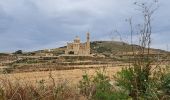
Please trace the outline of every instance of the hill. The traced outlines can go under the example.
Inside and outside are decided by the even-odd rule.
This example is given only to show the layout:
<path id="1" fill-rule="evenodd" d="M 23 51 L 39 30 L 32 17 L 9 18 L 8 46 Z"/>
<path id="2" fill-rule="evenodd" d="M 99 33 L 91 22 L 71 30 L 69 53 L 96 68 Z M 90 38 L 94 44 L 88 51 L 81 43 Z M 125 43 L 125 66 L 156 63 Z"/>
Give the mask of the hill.
<path id="1" fill-rule="evenodd" d="M 49 70 L 49 68 L 53 70 L 63 70 L 77 68 L 84 68 L 83 66 L 93 67 L 100 66 L 108 66 L 108 64 L 111 64 L 115 66 L 125 64 L 130 61 L 129 60 L 131 56 L 133 57 L 132 46 L 133 46 L 134 52 L 136 53 L 140 48 L 140 46 L 136 45 L 130 45 L 130 44 L 122 42 L 114 41 L 94 41 L 92 42 L 91 43 L 91 53 L 94 57 L 83 57 L 77 56 L 78 57 L 69 56 L 71 57 L 59 56 L 65 53 L 66 46 L 61 47 L 52 49 L 40 50 L 32 52 L 28 52 L 20 54 L 21 53 L 17 54 L 16 53 L 12 54 L 3 54 L 3 52 L 0 56 L 0 64 L 1 68 L 0 69 L 4 69 L 5 67 L 5 72 L 18 72 L 37 71 L 42 71 Z M 150 52 L 150 57 L 153 59 L 161 59 L 169 61 L 170 57 L 170 53 L 166 51 L 157 49 L 151 49 Z"/>
<path id="2" fill-rule="evenodd" d="M 91 42 L 91 48 L 93 53 L 102 53 L 117 54 L 128 54 L 132 53 L 132 47 L 134 52 L 140 51 L 139 50 L 141 47 L 138 45 L 131 45 L 127 43 L 116 41 L 93 41 L 95 42 Z M 170 53 L 164 50 L 151 48 L 150 50 L 150 54 L 156 54 L 160 53 L 158 54 L 163 53 Z M 147 50 L 147 48 L 144 49 Z"/>
<path id="3" fill-rule="evenodd" d="M 135 52 L 137 52 L 141 47 L 137 45 L 130 45 L 130 44 L 122 42 L 116 41 L 95 41 L 91 42 L 91 53 L 94 54 L 102 54 L 107 56 L 112 55 L 127 55 L 132 54 L 132 46 L 133 46 L 134 53 Z M 29 53 L 31 54 L 38 55 L 48 54 L 47 55 L 53 54 L 54 56 L 58 56 L 65 53 L 66 46 L 62 46 L 64 47 L 54 48 L 56 49 L 45 50 L 41 50 L 33 52 Z M 169 52 L 164 50 L 157 49 L 151 48 L 150 50 L 150 54 L 156 54 L 154 55 L 161 54 L 169 54 Z"/>

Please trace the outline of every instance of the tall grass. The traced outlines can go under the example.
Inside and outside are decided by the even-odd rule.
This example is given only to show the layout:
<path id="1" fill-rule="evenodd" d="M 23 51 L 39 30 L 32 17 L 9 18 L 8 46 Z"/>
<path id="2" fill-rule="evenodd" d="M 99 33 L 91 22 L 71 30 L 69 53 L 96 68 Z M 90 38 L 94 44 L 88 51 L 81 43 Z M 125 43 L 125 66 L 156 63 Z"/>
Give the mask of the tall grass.
<path id="1" fill-rule="evenodd" d="M 59 84 L 54 85 L 52 84 L 45 84 L 45 80 L 41 80 L 39 81 L 35 84 L 30 83 L 26 82 L 15 81 L 15 82 L 11 80 L 5 79 L 0 79 L 0 100 L 75 100 L 80 98 L 80 95 L 78 94 L 78 90 L 75 89 L 77 88 L 68 85 L 66 82 L 63 82 Z"/>

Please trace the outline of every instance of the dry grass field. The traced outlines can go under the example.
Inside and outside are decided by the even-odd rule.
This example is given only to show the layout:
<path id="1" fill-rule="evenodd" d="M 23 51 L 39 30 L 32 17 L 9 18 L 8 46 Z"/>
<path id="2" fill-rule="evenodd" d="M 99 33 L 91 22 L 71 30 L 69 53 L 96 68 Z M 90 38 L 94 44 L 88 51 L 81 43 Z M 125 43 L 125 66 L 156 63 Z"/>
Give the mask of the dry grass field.
<path id="1" fill-rule="evenodd" d="M 46 84 L 47 83 L 51 83 L 50 74 L 50 72 L 52 76 L 56 82 L 57 83 L 64 82 L 68 82 L 68 84 L 76 84 L 82 79 L 82 75 L 86 72 L 89 75 L 94 75 L 97 70 L 101 70 L 104 68 L 90 68 L 86 69 L 78 69 L 66 70 L 62 70 L 50 71 L 52 72 L 48 71 L 34 72 L 20 73 L 6 74 L 2 74 L 1 73 L 0 78 L 3 79 L 13 80 L 14 82 L 17 81 L 25 83 L 33 83 L 33 84 L 42 80 L 44 80 Z M 113 75 L 114 74 L 120 70 L 121 69 L 120 65 L 119 67 L 108 67 L 105 69 L 107 73 L 105 73 L 109 76 Z"/>

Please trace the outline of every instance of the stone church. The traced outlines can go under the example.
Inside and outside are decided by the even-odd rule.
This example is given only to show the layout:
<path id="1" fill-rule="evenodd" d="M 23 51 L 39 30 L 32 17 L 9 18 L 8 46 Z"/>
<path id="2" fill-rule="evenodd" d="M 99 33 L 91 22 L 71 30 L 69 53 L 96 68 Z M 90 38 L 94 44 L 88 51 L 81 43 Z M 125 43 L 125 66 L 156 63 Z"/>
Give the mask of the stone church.
<path id="1" fill-rule="evenodd" d="M 65 51 L 65 55 L 70 55 L 85 56 L 89 56 L 90 54 L 90 34 L 88 31 L 87 35 L 86 39 L 87 37 L 87 41 L 85 43 L 81 43 L 80 40 L 80 39 L 77 35 L 76 37 L 73 42 L 74 43 L 67 43 L 67 47 Z"/>

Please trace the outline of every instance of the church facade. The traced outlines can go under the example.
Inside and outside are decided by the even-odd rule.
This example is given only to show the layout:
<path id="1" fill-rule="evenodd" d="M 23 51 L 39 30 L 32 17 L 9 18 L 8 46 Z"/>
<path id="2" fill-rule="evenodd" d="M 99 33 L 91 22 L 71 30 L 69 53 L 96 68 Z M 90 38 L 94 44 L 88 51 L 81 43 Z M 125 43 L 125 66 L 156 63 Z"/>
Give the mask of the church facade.
<path id="1" fill-rule="evenodd" d="M 70 55 L 85 56 L 89 56 L 90 54 L 90 33 L 87 33 L 87 38 L 86 36 L 87 41 L 85 43 L 81 43 L 80 39 L 77 35 L 76 37 L 73 42 L 74 43 L 67 43 L 67 47 L 65 51 L 65 55 Z"/>

